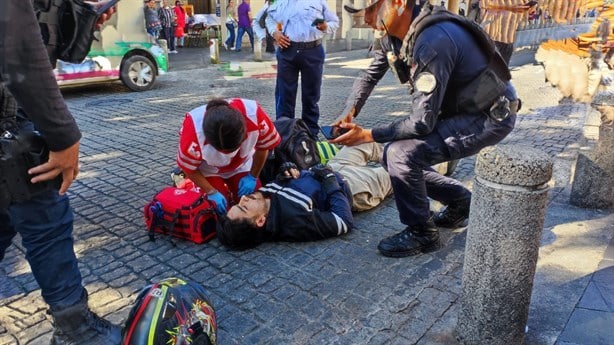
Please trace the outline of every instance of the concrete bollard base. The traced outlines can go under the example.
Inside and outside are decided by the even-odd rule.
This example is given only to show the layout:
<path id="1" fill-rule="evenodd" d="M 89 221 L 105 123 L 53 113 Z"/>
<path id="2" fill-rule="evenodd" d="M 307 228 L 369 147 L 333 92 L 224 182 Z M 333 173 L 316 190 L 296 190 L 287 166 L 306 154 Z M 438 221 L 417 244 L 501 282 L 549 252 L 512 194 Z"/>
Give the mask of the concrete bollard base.
<path id="1" fill-rule="evenodd" d="M 218 64 L 220 59 L 220 55 L 219 48 L 218 39 L 210 39 L 209 46 L 210 54 L 209 52 L 210 58 L 210 62 L 213 64 Z"/>
<path id="2" fill-rule="evenodd" d="M 530 300 L 547 200 L 548 182 L 551 178 L 553 163 L 546 154 L 533 148 L 501 145 L 483 149 L 478 155 L 476 163 L 476 175 L 471 205 L 463 269 L 461 307 L 458 318 L 456 332 L 458 340 L 464 344 L 483 344 L 496 345 L 523 344 L 528 316 Z"/>

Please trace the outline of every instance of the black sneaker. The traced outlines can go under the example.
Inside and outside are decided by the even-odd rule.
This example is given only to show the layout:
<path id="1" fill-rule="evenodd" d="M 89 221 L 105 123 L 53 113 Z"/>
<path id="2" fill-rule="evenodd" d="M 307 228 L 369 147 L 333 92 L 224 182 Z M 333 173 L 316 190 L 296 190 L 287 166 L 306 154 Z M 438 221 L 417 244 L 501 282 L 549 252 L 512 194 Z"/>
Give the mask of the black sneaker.
<path id="1" fill-rule="evenodd" d="M 449 228 L 456 228 L 463 227 L 467 226 L 468 222 L 470 207 L 471 198 L 467 198 L 462 200 L 450 203 L 446 208 L 435 215 L 433 219 L 436 226 L 440 227 Z"/>
<path id="2" fill-rule="evenodd" d="M 404 230 L 394 235 L 381 240 L 378 246 L 378 250 L 385 256 L 390 257 L 403 257 L 416 255 L 420 253 L 426 253 L 434 251 L 441 247 L 438 229 L 434 225 L 430 220 L 427 224 L 421 225 L 409 226 Z"/>

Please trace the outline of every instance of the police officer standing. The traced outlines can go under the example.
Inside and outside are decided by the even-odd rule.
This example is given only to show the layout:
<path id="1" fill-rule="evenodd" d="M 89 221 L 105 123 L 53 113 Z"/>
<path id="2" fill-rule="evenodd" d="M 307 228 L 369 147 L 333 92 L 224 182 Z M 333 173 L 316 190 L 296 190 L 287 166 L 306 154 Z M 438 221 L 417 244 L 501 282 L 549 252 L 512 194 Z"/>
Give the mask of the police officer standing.
<path id="1" fill-rule="evenodd" d="M 20 234 L 32 272 L 41 289 L 42 297 L 49 306 L 55 324 L 51 344 L 79 344 L 100 345 L 119 344 L 121 340 L 120 328 L 100 318 L 88 309 L 88 292 L 84 289 L 73 247 L 73 215 L 65 193 L 78 173 L 78 157 L 81 134 L 74 119 L 68 110 L 57 86 L 31 1 L 15 0 L 0 1 L 0 102 L 1 137 L 0 160 L 0 261 L 16 233 Z M 36 4 L 44 11 L 59 2 L 36 0 Z M 45 143 L 49 150 L 48 155 L 36 156 L 36 152 L 45 152 L 40 141 Z M 18 151 L 25 146 L 32 146 L 32 152 Z M 16 104 L 22 109 L 16 118 Z M 34 161 L 33 167 L 23 162 Z M 31 130 L 32 124 L 40 133 Z M 102 18 L 113 12 L 109 10 Z"/>
<path id="2" fill-rule="evenodd" d="M 438 227 L 458 227 L 467 224 L 471 194 L 460 182 L 439 174 L 432 169 L 432 165 L 473 155 L 486 146 L 496 144 L 509 134 L 514 127 L 518 101 L 507 66 L 496 50 L 493 42 L 477 25 L 440 7 L 425 4 L 419 15 L 398 23 L 400 12 L 411 14 L 415 3 L 380 0 L 365 9 L 365 22 L 379 30 L 400 26 L 393 36 L 404 37 L 400 56 L 411 68 L 408 84 L 412 105 L 408 116 L 386 125 L 367 130 L 351 122 L 352 115 L 348 114 L 340 125 L 351 130 L 331 142 L 346 145 L 355 145 L 373 141 L 385 143 L 384 163 L 390 175 L 400 220 L 407 227 L 402 231 L 379 242 L 378 249 L 384 256 L 403 257 L 436 250 L 441 247 Z M 429 208 L 429 197 L 448 206 L 433 217 Z"/>
<path id="3" fill-rule="evenodd" d="M 277 75 L 275 91 L 276 118 L 285 117 L 294 118 L 299 77 L 301 78 L 301 88 L 302 118 L 305 122 L 314 136 L 318 136 L 319 130 L 318 122 L 320 115 L 319 104 L 325 56 L 322 40 L 326 33 L 333 33 L 339 26 L 339 19 L 328 7 L 325 0 L 304 0 L 300 1 L 282 0 L 275 0 L 267 10 L 266 27 L 278 46 L 276 53 L 277 61 Z"/>

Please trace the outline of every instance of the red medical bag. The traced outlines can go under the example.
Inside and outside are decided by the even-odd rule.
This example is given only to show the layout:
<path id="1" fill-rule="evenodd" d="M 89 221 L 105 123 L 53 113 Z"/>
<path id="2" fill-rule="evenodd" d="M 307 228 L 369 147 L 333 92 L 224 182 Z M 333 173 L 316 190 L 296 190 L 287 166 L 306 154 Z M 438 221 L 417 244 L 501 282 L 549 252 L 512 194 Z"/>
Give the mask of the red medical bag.
<path id="1" fill-rule="evenodd" d="M 147 227 L 150 232 L 150 239 L 154 241 L 154 232 L 165 234 L 175 237 L 185 239 L 199 244 L 204 243 L 212 239 L 216 234 L 216 223 L 217 217 L 215 211 L 215 204 L 208 200 L 197 188 L 188 189 L 172 187 L 167 187 L 154 196 L 153 200 L 144 207 L 144 214 Z"/>

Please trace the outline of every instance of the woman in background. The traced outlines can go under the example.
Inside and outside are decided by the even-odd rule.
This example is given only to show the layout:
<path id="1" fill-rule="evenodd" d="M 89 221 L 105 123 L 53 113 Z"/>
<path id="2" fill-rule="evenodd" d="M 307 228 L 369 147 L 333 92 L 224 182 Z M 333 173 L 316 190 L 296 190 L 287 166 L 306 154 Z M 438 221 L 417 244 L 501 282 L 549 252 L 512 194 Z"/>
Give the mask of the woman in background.
<path id="1" fill-rule="evenodd" d="M 182 1 L 176 1 L 173 9 L 177 18 L 177 25 L 175 31 L 175 46 L 179 48 L 183 48 L 184 41 L 186 21 L 186 15 L 185 10 L 182 5 Z"/>
<path id="2" fill-rule="evenodd" d="M 229 49 L 234 51 L 235 32 L 235 28 L 237 24 L 236 14 L 234 7 L 234 2 L 231 0 L 229 0 L 226 9 L 226 20 L 225 24 L 228 31 L 228 38 L 224 43 L 224 47 L 227 51 Z"/>

